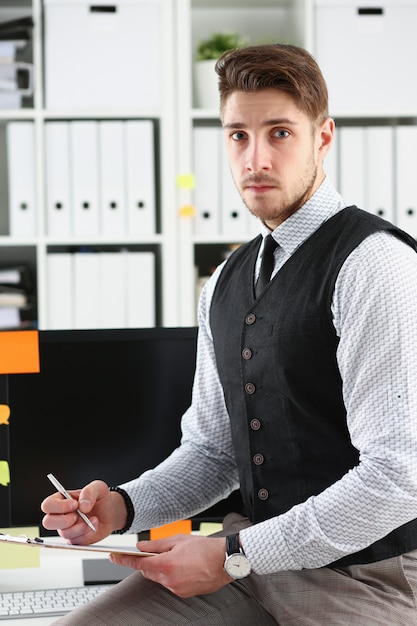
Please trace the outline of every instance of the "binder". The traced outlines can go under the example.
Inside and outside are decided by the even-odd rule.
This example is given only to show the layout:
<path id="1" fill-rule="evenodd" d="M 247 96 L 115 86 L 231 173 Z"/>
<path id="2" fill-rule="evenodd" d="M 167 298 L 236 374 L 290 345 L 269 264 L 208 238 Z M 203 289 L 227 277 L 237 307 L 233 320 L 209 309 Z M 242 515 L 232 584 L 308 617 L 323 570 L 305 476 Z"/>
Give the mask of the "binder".
<path id="1" fill-rule="evenodd" d="M 256 236 L 260 233 L 261 227 L 261 221 L 250 212 L 246 206 L 246 215 L 247 213 L 246 219 L 247 225 L 246 229 L 248 238 L 252 238 Z"/>
<path id="2" fill-rule="evenodd" d="M 396 209 L 397 213 L 396 220 L 397 225 L 417 239 L 417 203 L 416 172 L 415 157 L 417 150 L 417 125 L 396 126 L 396 156 L 395 160 L 396 166 Z"/>
<path id="3" fill-rule="evenodd" d="M 12 121 L 7 123 L 8 182 L 9 200 L 9 231 L 11 236 L 27 238 L 36 235 L 36 200 L 35 167 L 34 124 L 29 121 Z"/>
<path id="4" fill-rule="evenodd" d="M 247 215 L 248 210 L 244 204 L 242 199 L 235 185 L 230 168 L 229 161 L 223 136 L 223 132 L 220 128 L 218 131 L 221 135 L 219 160 L 221 168 L 220 178 L 221 184 L 220 232 L 224 235 L 229 235 L 233 237 L 238 236 L 244 237 L 248 235 L 248 227 L 249 227 Z"/>
<path id="5" fill-rule="evenodd" d="M 364 208 L 372 213 L 392 222 L 395 220 L 394 209 L 394 131 L 392 126 L 370 126 L 365 128 L 366 143 L 367 151 L 366 176 L 368 187 L 368 194 L 367 203 Z"/>
<path id="6" fill-rule="evenodd" d="M 72 234 L 71 218 L 73 210 L 71 203 L 70 156 L 69 122 L 46 122 L 45 127 L 45 155 L 46 171 L 47 231 L 50 236 L 68 236 Z"/>
<path id="7" fill-rule="evenodd" d="M 70 125 L 70 157 L 71 179 L 73 198 L 73 223 L 75 236 L 96 236 L 100 233 L 98 208 L 99 200 L 98 157 L 98 136 L 97 121 L 72 121 Z"/>
<path id="8" fill-rule="evenodd" d="M 361 208 L 366 209 L 367 205 L 366 188 L 366 160 L 365 127 L 346 126 L 340 128 L 339 134 L 340 164 L 340 192 L 342 196 L 348 204 L 355 204 Z"/>
<path id="9" fill-rule="evenodd" d="M 125 143 L 126 157 L 125 161 L 127 201 L 127 232 L 129 236 L 153 234 L 156 232 L 155 166 L 154 140 L 153 133 L 153 123 L 149 120 L 129 120 L 125 123 Z"/>
<path id="10" fill-rule="evenodd" d="M 100 263 L 99 296 L 99 306 L 100 316 L 99 327 L 104 328 L 123 328 L 126 324 L 126 291 L 125 276 L 126 252 L 103 252 L 98 254 Z"/>
<path id="11" fill-rule="evenodd" d="M 208 127 L 194 127 L 193 132 L 193 149 L 195 184 L 194 195 L 194 204 L 196 211 L 194 223 L 194 232 L 198 235 L 217 235 L 220 231 L 220 173 L 219 158 L 221 137 L 218 128 Z"/>
<path id="12" fill-rule="evenodd" d="M 98 328 L 100 324 L 100 271 L 99 254 L 92 252 L 75 252 L 73 256 L 74 279 L 73 284 L 74 320 L 73 327 L 77 329 Z"/>
<path id="13" fill-rule="evenodd" d="M 129 328 L 142 327 L 152 327 L 156 325 L 155 302 L 155 256 L 153 252 L 141 252 L 129 251 L 126 255 L 126 268 L 127 318 L 126 325 Z"/>
<path id="14" fill-rule="evenodd" d="M 71 253 L 48 253 L 46 258 L 47 280 L 47 326 L 49 330 L 69 329 L 73 329 L 73 261 Z"/>
<path id="15" fill-rule="evenodd" d="M 125 166 L 124 134 L 122 121 L 101 121 L 99 125 L 99 159 L 100 193 L 100 212 L 101 234 L 107 236 L 121 236 L 126 234 L 126 208 L 124 174 Z"/>

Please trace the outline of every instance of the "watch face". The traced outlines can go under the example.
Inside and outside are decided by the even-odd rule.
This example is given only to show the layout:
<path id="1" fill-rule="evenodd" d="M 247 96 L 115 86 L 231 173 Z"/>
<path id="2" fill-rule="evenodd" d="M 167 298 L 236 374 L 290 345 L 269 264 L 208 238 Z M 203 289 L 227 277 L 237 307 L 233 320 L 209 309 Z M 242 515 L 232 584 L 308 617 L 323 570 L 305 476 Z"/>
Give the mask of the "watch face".
<path id="1" fill-rule="evenodd" d="M 246 556 L 242 554 L 234 554 L 227 558 L 225 563 L 224 568 L 227 574 L 233 578 L 236 579 L 244 578 L 250 574 L 251 568 L 250 564 Z"/>

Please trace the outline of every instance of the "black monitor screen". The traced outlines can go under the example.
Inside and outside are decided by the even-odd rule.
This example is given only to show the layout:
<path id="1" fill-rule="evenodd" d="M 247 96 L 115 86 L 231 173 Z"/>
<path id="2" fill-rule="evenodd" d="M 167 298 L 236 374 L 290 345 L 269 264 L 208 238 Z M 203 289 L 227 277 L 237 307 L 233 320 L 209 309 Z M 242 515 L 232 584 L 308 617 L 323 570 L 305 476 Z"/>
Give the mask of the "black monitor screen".
<path id="1" fill-rule="evenodd" d="M 11 526 L 41 525 L 40 501 L 55 490 L 45 476 L 52 472 L 67 489 L 77 488 L 94 479 L 102 479 L 110 485 L 116 485 L 132 479 L 160 462 L 180 443 L 180 418 L 190 403 L 195 364 L 197 328 L 154 328 L 142 329 L 40 331 L 40 374 L 9 375 L 8 380 L 10 415 L 10 464 Z M 201 519 L 220 519 L 231 507 L 225 502 L 202 515 Z"/>

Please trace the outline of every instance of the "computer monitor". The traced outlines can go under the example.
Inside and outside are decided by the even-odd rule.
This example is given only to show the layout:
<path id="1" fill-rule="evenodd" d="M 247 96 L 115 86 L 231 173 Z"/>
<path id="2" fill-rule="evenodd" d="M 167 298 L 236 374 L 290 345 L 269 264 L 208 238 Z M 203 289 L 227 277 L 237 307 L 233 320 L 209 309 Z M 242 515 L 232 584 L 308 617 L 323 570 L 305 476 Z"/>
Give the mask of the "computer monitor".
<path id="1" fill-rule="evenodd" d="M 170 454 L 180 443 L 180 418 L 190 403 L 195 364 L 197 328 L 150 328 L 146 329 L 39 331 L 40 373 L 8 375 L 8 390 L 10 411 L 10 526 L 39 525 L 42 534 L 48 534 L 41 526 L 40 502 L 54 490 L 47 478 L 47 473 L 53 473 L 67 489 L 78 488 L 95 479 L 102 479 L 110 485 L 116 485 L 132 479 L 156 465 Z M 237 494 L 200 515 L 193 521 L 209 520 L 218 521 L 241 501 Z"/>

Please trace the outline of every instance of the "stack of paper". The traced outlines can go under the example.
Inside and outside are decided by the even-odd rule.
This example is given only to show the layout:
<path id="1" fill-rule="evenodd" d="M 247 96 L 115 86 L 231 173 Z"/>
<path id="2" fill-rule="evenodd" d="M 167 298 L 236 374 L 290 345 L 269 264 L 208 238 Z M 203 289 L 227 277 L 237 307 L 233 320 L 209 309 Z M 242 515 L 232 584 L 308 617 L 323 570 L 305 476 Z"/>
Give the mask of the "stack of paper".
<path id="1" fill-rule="evenodd" d="M 36 310 L 32 287 L 32 282 L 29 270 L 23 267 L 16 267 L 0 269 L 0 330 L 24 328 L 33 328 L 36 324 Z"/>
<path id="2" fill-rule="evenodd" d="M 22 60 L 28 58 L 31 60 L 32 54 L 32 32 L 33 22 L 31 17 L 26 17 L 0 23 L 0 108 L 20 108 L 22 105 L 22 98 L 32 97 L 33 91 L 33 64 Z"/>

